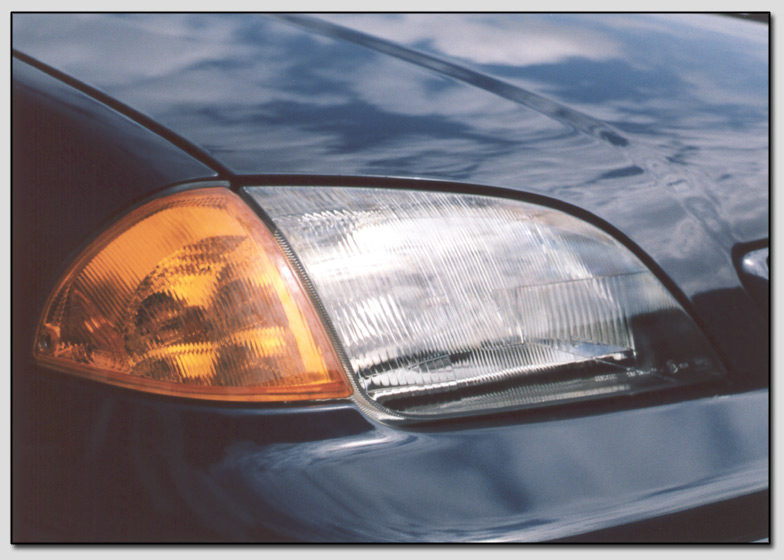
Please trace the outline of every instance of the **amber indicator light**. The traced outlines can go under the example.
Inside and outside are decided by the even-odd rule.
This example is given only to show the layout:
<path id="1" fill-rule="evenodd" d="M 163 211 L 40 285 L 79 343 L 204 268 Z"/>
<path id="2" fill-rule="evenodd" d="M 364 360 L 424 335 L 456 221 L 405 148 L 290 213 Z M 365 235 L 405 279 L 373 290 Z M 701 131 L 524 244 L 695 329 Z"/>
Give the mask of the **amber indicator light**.
<path id="1" fill-rule="evenodd" d="M 352 391 L 319 316 L 271 232 L 242 200 L 226 188 L 204 188 L 156 199 L 133 211 L 100 235 L 76 260 L 61 279 L 48 302 L 38 329 L 34 352 L 37 362 L 63 371 L 117 385 L 157 393 L 196 398 L 238 401 L 290 401 L 347 397 Z"/>

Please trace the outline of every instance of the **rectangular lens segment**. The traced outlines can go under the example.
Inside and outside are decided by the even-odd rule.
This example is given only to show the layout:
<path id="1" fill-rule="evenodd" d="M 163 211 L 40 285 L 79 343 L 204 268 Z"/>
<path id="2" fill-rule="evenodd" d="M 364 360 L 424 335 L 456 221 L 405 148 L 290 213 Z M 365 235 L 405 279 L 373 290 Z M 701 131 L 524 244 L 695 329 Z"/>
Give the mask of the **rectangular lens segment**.
<path id="1" fill-rule="evenodd" d="M 604 231 L 565 213 L 541 206 L 495 197 L 409 190 L 328 187 L 260 187 L 246 189 L 280 229 L 306 271 L 351 366 L 357 387 L 365 398 L 380 409 L 407 417 L 443 416 L 522 407 L 652 389 L 709 379 L 722 371 L 707 341 L 680 305 L 638 258 Z"/>

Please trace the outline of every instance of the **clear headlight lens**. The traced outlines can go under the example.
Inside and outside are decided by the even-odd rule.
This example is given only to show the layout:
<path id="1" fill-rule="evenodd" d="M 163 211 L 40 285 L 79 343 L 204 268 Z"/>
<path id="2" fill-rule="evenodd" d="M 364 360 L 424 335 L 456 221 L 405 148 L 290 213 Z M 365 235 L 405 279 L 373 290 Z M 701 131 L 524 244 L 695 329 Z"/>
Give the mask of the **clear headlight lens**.
<path id="1" fill-rule="evenodd" d="M 455 415 L 651 390 L 708 380 L 724 372 L 699 328 L 645 265 L 623 245 L 598 228 L 568 214 L 545 207 L 501 198 L 451 193 L 336 187 L 257 187 L 245 189 L 281 230 L 312 284 L 348 361 L 361 397 L 385 414 L 412 418 Z"/>

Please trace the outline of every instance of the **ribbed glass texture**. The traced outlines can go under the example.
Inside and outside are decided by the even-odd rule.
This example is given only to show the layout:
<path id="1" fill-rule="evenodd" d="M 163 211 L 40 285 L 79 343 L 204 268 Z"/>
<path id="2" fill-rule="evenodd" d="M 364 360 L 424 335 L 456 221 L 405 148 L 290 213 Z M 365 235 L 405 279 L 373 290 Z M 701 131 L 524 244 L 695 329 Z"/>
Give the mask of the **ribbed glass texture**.
<path id="1" fill-rule="evenodd" d="M 241 199 L 226 188 L 209 188 L 178 193 L 155 200 L 130 213 L 97 238 L 74 263 L 61 280 L 45 310 L 36 345 L 36 357 L 47 365 L 103 381 L 159 393 L 227 400 L 295 400 L 347 396 L 350 392 L 335 352 L 315 310 L 270 231 Z"/>
<path id="2" fill-rule="evenodd" d="M 514 408 L 589 397 L 639 391 L 707 379 L 721 369 L 704 337 L 672 296 L 637 257 L 608 234 L 583 221 L 557 210 L 501 198 L 440 192 L 358 188 L 262 187 L 247 189 L 284 234 L 312 282 L 352 368 L 356 382 L 365 397 L 384 409 L 411 416 L 446 415 L 500 408 Z"/>

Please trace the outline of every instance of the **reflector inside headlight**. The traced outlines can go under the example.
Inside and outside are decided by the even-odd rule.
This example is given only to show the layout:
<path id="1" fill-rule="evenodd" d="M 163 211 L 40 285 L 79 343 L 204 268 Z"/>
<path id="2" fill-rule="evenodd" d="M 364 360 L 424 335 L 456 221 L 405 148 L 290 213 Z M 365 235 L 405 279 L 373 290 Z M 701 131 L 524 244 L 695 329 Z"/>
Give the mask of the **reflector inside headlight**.
<path id="1" fill-rule="evenodd" d="M 648 268 L 623 245 L 597 227 L 560 211 L 508 199 L 462 194 L 362 188 L 260 187 L 246 189 L 280 229 L 303 266 L 342 347 L 363 399 L 387 414 L 409 417 L 459 414 L 650 390 L 707 380 L 724 372 L 706 340 L 688 315 Z"/>

